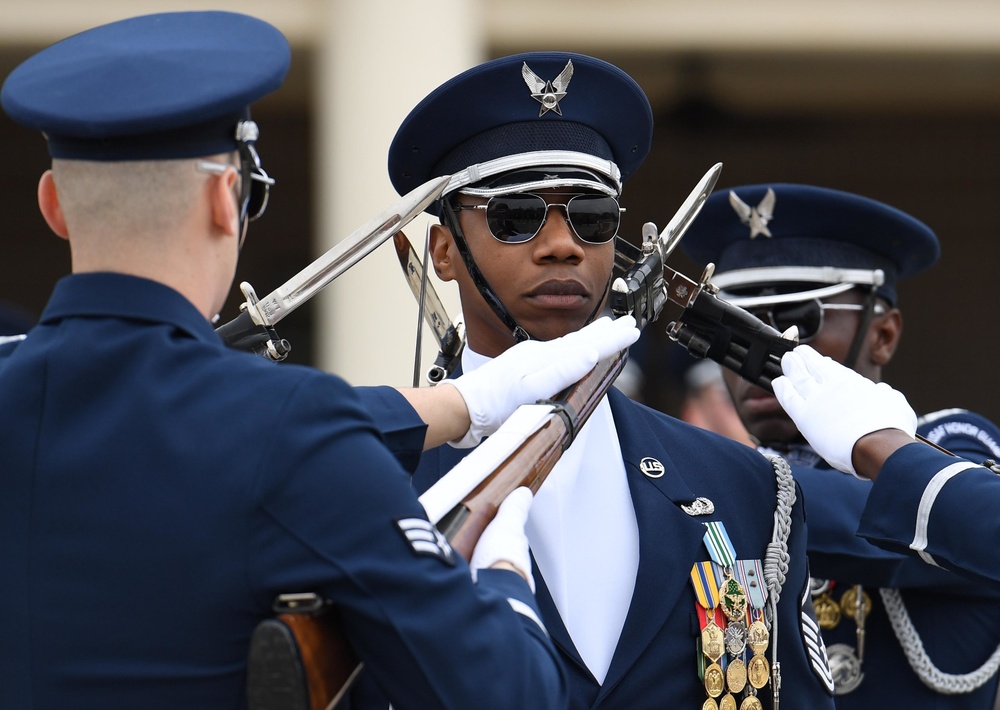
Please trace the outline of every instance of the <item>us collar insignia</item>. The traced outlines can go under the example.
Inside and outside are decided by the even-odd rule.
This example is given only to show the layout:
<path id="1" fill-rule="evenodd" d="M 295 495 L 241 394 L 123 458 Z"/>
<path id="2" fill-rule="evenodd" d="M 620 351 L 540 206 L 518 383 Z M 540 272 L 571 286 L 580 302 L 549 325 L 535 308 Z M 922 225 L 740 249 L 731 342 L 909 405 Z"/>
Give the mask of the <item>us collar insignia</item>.
<path id="1" fill-rule="evenodd" d="M 650 478 L 659 478 L 663 476 L 665 472 L 665 469 L 662 463 L 656 459 L 651 457 L 645 457 L 639 462 L 639 467 L 643 474 Z"/>
<path id="2" fill-rule="evenodd" d="M 715 509 L 714 504 L 710 499 L 703 497 L 699 497 L 689 504 L 682 504 L 680 507 L 685 513 L 691 516 L 708 515 L 714 513 Z"/>
<path id="3" fill-rule="evenodd" d="M 755 207 L 749 206 L 738 197 L 734 191 L 729 191 L 729 202 L 743 224 L 750 227 L 750 239 L 754 239 L 761 234 L 769 238 L 773 236 L 767 228 L 769 221 L 773 219 L 776 196 L 772 188 L 768 188 L 767 192 L 759 204 Z"/>
<path id="4" fill-rule="evenodd" d="M 573 74 L 573 66 L 570 59 L 556 78 L 551 81 L 544 80 L 532 71 L 525 62 L 522 67 L 522 76 L 531 93 L 532 97 L 540 103 L 539 118 L 551 110 L 561 116 L 562 112 L 559 102 L 566 96 L 568 86 Z"/>

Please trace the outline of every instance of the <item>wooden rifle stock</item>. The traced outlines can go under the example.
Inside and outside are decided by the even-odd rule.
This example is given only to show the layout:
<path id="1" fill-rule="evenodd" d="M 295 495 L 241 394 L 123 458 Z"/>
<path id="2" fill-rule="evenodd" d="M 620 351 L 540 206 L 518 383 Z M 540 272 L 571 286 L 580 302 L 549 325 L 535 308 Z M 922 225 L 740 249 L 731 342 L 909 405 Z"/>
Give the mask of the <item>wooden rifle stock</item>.
<path id="1" fill-rule="evenodd" d="M 471 559 L 472 552 L 482 533 L 495 516 L 498 506 L 516 488 L 525 486 L 536 492 L 623 368 L 626 360 L 624 353 L 620 353 L 599 363 L 584 378 L 558 395 L 552 402 L 555 408 L 547 417 L 544 423 L 492 472 L 457 506 L 437 523 L 439 529 L 449 540 L 453 548 L 467 560 Z"/>

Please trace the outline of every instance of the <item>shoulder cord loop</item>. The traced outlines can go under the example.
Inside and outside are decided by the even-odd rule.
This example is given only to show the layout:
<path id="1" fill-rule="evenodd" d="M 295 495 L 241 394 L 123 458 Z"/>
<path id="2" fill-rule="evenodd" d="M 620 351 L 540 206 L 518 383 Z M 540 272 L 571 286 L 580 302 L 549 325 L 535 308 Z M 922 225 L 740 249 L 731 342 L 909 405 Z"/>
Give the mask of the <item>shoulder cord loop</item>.
<path id="1" fill-rule="evenodd" d="M 950 674 L 940 671 L 929 658 L 924 648 L 923 644 L 908 615 L 899 590 L 884 588 L 879 590 L 894 632 L 901 645 L 910 666 L 925 685 L 940 694 L 950 695 L 971 693 L 981 687 L 994 676 L 1000 667 L 1000 645 L 980 668 L 967 674 Z"/>
<path id="2" fill-rule="evenodd" d="M 769 601 L 772 623 L 771 637 L 772 641 L 772 663 L 774 707 L 778 707 L 778 697 L 780 690 L 780 665 L 777 654 L 778 638 L 778 622 L 777 607 L 789 567 L 788 540 L 791 529 L 791 514 L 796 498 L 794 480 L 789 466 L 783 457 L 776 456 L 767 456 L 775 472 L 777 487 L 777 498 L 772 539 L 767 548 L 764 563 L 764 575 L 769 593 Z"/>

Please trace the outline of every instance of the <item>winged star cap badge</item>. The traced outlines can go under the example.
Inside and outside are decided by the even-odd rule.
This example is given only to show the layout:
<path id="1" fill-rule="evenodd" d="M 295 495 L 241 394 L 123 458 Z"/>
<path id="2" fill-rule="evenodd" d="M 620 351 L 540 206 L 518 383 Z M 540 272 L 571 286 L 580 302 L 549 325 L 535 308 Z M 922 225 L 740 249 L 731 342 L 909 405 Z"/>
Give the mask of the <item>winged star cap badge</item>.
<path id="1" fill-rule="evenodd" d="M 772 188 L 768 188 L 765 195 L 756 207 L 749 206 L 738 197 L 734 191 L 729 191 L 729 202 L 743 224 L 750 227 L 750 239 L 754 239 L 761 234 L 771 239 L 772 235 L 767 226 L 773 217 L 776 196 Z"/>
<path id="2" fill-rule="evenodd" d="M 532 97 L 540 103 L 539 118 L 551 110 L 561 116 L 562 110 L 559 103 L 567 95 L 567 89 L 573 74 L 573 65 L 570 59 L 556 78 L 551 81 L 546 81 L 532 71 L 525 62 L 522 67 L 522 76 L 531 93 Z"/>

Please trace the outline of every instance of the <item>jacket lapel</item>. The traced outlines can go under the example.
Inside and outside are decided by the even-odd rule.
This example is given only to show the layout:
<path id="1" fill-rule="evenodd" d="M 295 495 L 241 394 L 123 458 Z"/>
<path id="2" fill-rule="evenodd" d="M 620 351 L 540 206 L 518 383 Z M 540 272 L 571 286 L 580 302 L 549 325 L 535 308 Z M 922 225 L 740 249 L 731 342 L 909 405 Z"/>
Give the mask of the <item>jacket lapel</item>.
<path id="1" fill-rule="evenodd" d="M 633 408 L 624 409 L 625 396 L 613 390 L 609 394 L 638 525 L 640 560 L 633 598 L 624 627 L 600 695 L 610 693 L 646 649 L 665 623 L 678 602 L 678 598 L 689 584 L 690 564 L 706 557 L 702 544 L 705 528 L 701 518 L 690 516 L 679 507 L 697 498 L 680 475 L 678 467 L 657 435 Z M 653 470 L 649 476 L 639 466 L 645 458 L 654 458 L 663 465 L 663 475 Z"/>

